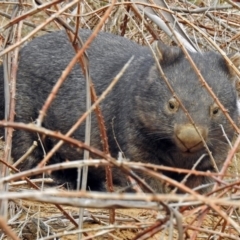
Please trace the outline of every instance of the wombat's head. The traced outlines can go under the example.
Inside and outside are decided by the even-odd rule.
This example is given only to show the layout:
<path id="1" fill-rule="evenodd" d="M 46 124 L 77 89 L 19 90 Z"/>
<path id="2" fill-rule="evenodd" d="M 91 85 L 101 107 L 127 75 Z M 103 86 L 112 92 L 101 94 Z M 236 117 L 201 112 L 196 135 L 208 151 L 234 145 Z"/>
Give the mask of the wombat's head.
<path id="1" fill-rule="evenodd" d="M 206 155 L 198 165 L 197 169 L 205 171 L 206 170 L 214 170 L 213 163 L 210 159 L 203 142 L 205 142 L 212 154 L 218 168 L 220 169 L 228 151 L 228 145 L 226 135 L 231 142 L 234 134 L 234 129 L 225 115 L 204 84 L 200 82 L 197 74 L 193 69 L 183 53 L 179 48 L 173 47 L 166 47 L 159 43 L 155 49 L 157 57 L 165 76 L 174 91 L 172 93 L 163 78 L 156 65 L 151 68 L 145 88 L 138 91 L 136 98 L 136 113 L 139 121 L 142 127 L 142 132 L 151 145 L 155 147 L 155 152 L 161 164 L 177 167 L 190 169 L 204 153 Z M 237 122 L 238 115 L 237 102 L 237 96 L 233 81 L 235 77 L 234 72 L 221 56 L 213 52 L 206 53 L 191 53 L 190 55 L 206 82 L 224 107 L 234 122 Z M 178 100 L 179 99 L 188 112 L 194 122 L 189 119 Z M 240 56 L 235 55 L 232 59 L 240 66 Z"/>

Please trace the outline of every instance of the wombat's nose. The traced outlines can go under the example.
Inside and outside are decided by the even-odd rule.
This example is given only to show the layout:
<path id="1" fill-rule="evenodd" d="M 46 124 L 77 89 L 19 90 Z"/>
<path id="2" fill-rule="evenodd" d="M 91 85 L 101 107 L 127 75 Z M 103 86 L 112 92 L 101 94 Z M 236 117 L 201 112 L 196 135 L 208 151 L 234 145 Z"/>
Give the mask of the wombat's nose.
<path id="1" fill-rule="evenodd" d="M 181 151 L 186 152 L 195 152 L 203 148 L 204 146 L 201 139 L 200 133 L 204 140 L 206 140 L 207 136 L 207 130 L 201 127 L 197 126 L 198 130 L 198 133 L 197 131 L 193 125 L 189 124 L 185 124 L 183 125 L 179 125 L 175 126 L 175 138 L 177 146 L 179 147 Z"/>

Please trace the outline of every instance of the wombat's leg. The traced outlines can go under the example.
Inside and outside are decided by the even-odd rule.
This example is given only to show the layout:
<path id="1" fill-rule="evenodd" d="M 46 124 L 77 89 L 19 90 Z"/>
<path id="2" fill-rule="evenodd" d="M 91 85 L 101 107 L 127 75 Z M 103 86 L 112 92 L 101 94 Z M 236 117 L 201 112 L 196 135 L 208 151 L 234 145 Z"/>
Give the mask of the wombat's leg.
<path id="1" fill-rule="evenodd" d="M 37 146 L 25 160 L 16 167 L 21 171 L 31 169 L 36 167 L 44 157 L 44 152 L 48 152 L 51 148 L 49 140 L 43 140 L 46 138 L 41 138 L 37 133 L 33 133 L 21 130 L 14 131 L 13 141 L 12 154 L 15 162 L 24 155 L 33 144 L 37 140 Z M 54 180 L 54 184 L 59 185 L 64 184 L 66 188 L 72 189 L 77 187 L 76 183 L 77 177 L 77 169 L 68 169 L 63 171 L 56 171 L 51 173 L 51 176 Z M 63 160 L 57 152 L 50 160 L 48 164 L 51 164 L 63 162 Z M 49 175 L 45 174 L 45 177 Z"/>
<path id="2" fill-rule="evenodd" d="M 32 145 L 33 145 L 34 141 L 37 141 L 37 146 L 31 153 L 17 168 L 22 171 L 36 167 L 39 162 L 43 159 L 44 155 L 44 153 L 39 141 L 38 142 L 38 137 L 37 133 L 31 133 L 26 131 L 20 130 L 15 130 L 13 136 L 12 157 L 13 157 L 15 162 L 25 154 Z"/>

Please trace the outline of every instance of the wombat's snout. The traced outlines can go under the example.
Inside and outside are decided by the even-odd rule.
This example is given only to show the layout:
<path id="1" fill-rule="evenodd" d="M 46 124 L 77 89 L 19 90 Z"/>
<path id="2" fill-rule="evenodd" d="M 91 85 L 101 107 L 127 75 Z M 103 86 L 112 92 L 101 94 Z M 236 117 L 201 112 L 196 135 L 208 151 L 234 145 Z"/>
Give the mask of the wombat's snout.
<path id="1" fill-rule="evenodd" d="M 207 138 L 208 132 L 205 128 L 197 126 L 199 133 L 197 131 L 193 125 L 189 124 L 183 124 L 181 125 L 176 125 L 174 131 L 176 143 L 179 148 L 182 152 L 191 152 L 189 153 L 195 152 L 200 150 L 204 147 L 203 143 L 199 134 L 201 134 L 201 135 L 205 141 Z"/>

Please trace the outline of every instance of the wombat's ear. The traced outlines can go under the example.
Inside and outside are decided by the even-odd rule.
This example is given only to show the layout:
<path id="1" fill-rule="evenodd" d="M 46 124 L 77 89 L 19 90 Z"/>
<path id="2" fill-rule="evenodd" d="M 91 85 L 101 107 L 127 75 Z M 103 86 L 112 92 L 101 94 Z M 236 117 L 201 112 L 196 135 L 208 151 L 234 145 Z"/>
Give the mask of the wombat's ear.
<path id="1" fill-rule="evenodd" d="M 159 41 L 155 41 L 152 45 L 152 47 L 160 63 L 162 62 L 162 63 L 166 64 L 175 62 L 179 57 L 182 53 L 181 49 L 178 47 L 171 47 L 164 44 L 163 42 Z"/>

